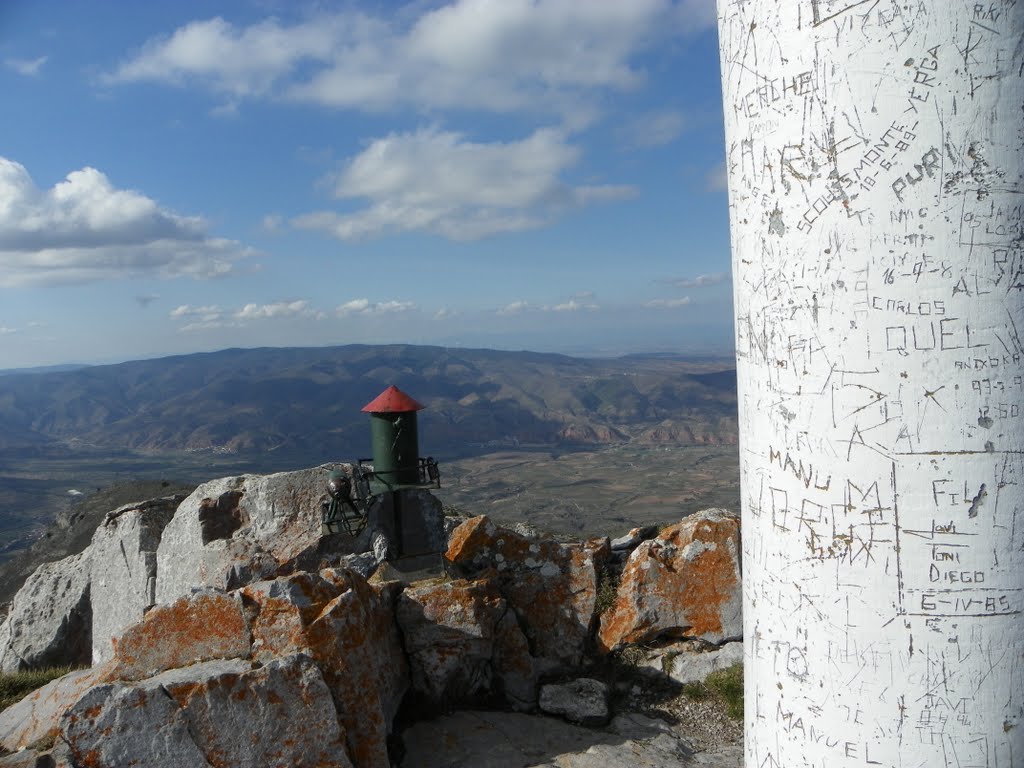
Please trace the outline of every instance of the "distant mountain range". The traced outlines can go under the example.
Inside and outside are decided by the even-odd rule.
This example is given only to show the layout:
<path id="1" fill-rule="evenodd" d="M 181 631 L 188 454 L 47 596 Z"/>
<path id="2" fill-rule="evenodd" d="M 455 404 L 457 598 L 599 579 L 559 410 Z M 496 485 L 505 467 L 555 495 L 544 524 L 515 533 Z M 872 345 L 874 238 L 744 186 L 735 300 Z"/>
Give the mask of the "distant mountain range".
<path id="1" fill-rule="evenodd" d="M 420 415 L 420 438 L 424 453 L 467 454 L 491 447 L 541 445 L 595 445 L 625 442 L 654 445 L 729 444 L 737 442 L 736 383 L 733 361 L 727 359 L 632 355 L 614 359 L 584 359 L 552 354 L 402 345 L 240 349 L 65 370 L 0 375 L 0 452 L 45 456 L 84 450 L 168 452 L 173 451 L 323 453 L 340 456 L 366 455 L 369 445 L 367 418 L 359 409 L 392 383 L 428 407 Z"/>

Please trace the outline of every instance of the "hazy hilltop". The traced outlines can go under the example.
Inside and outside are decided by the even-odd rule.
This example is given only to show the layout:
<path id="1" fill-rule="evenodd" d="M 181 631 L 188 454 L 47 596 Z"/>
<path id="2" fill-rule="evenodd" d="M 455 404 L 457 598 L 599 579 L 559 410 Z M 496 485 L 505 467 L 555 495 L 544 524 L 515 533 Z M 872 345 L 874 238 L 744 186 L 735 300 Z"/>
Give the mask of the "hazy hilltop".
<path id="1" fill-rule="evenodd" d="M 394 383 L 428 407 L 420 416 L 421 443 L 425 452 L 474 453 L 482 448 L 523 445 L 602 445 L 627 442 L 640 445 L 715 445 L 736 443 L 736 382 L 732 360 L 635 355 L 612 359 L 585 359 L 552 354 L 403 345 L 236 349 L 64 371 L 46 371 L 0 375 L 0 451 L 40 457 L 65 455 L 78 449 L 152 451 L 325 453 L 348 456 L 367 451 L 366 417 L 359 409 L 387 386 Z"/>

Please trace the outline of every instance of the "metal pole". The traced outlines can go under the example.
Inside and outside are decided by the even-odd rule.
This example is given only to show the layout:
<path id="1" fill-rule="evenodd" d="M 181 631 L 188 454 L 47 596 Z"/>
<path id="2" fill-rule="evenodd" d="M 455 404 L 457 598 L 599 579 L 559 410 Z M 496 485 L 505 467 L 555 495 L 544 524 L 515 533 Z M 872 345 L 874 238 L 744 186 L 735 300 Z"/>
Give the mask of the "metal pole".
<path id="1" fill-rule="evenodd" d="M 1016 0 L 718 0 L 732 240 L 742 469 L 746 683 L 746 766 L 1008 767 L 1024 765 L 1024 290 L 1024 3 Z"/>

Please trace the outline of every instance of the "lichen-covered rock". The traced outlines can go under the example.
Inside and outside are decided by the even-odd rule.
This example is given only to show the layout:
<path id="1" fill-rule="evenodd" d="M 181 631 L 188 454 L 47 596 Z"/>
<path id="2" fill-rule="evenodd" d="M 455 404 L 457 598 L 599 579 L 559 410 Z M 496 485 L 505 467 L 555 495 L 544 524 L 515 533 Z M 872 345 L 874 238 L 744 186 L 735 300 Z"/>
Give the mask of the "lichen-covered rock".
<path id="1" fill-rule="evenodd" d="M 95 768 L 174 768 L 187 765 L 197 768 L 210 768 L 210 764 L 190 737 L 187 717 L 160 686 L 129 686 L 108 683 L 96 686 L 87 691 L 61 718 L 61 736 L 68 742 L 75 764 Z"/>
<path id="2" fill-rule="evenodd" d="M 527 688 L 531 683 L 533 668 L 526 641 L 513 617 L 506 621 L 507 605 L 492 582 L 486 579 L 422 584 L 411 586 L 400 595 L 396 614 L 410 663 L 413 687 L 434 703 L 470 703 L 511 686 L 516 701 L 532 698 Z M 501 678 L 507 670 L 510 678 L 507 684 Z"/>
<path id="3" fill-rule="evenodd" d="M 157 553 L 157 571 L 156 600 L 159 605 L 169 603 L 198 586 L 209 586 L 230 591 L 253 582 L 272 578 L 295 569 L 296 563 L 311 552 L 319 552 L 321 533 L 321 500 L 325 497 L 327 466 L 268 475 L 251 475 L 219 479 L 201 485 L 180 504 L 173 518 L 164 530 Z"/>
<path id="4" fill-rule="evenodd" d="M 261 663 L 276 657 L 304 651 L 308 648 L 308 639 L 305 634 L 306 628 L 320 616 L 327 604 L 349 587 L 348 576 L 343 572 L 326 570 L 318 573 L 299 573 L 269 581 L 258 582 L 241 589 L 241 594 L 252 636 L 251 654 L 253 659 Z"/>
<path id="5" fill-rule="evenodd" d="M 206 589 L 197 591 L 166 606 L 157 606 L 147 613 L 143 621 L 128 629 L 114 645 L 114 656 L 108 679 L 135 681 L 150 677 L 163 671 L 213 659 L 248 658 L 251 642 L 250 630 L 243 614 L 240 596 Z"/>
<path id="6" fill-rule="evenodd" d="M 92 687 L 61 718 L 61 735 L 69 745 L 75 763 L 97 768 L 139 766 L 261 766 L 352 767 L 344 748 L 344 736 L 337 719 L 330 694 L 317 667 L 307 658 L 300 655 L 275 660 L 256 670 L 239 659 L 210 661 L 168 671 L 135 684 L 105 684 Z"/>
<path id="7" fill-rule="evenodd" d="M 6 673 L 39 667 L 88 664 L 91 657 L 91 617 L 90 588 L 91 547 L 82 552 L 52 563 L 40 565 L 14 597 L 8 616 L 0 626 L 0 672 Z"/>
<path id="8" fill-rule="evenodd" d="M 641 543 L 627 561 L 613 605 L 601 618 L 598 640 L 599 649 L 608 652 L 629 643 L 645 643 L 661 637 L 692 637 L 715 643 L 742 637 L 742 619 L 740 523 L 737 515 L 720 509 L 710 509 L 695 514 L 663 530 L 655 539 Z"/>
<path id="9" fill-rule="evenodd" d="M 113 651 L 112 640 L 120 635 L 124 629 L 140 621 L 146 611 L 156 603 L 157 550 L 163 530 L 173 516 L 184 496 L 172 496 L 129 505 L 108 512 L 93 536 L 91 545 L 92 663 L 98 664 L 111 659 Z"/>
<path id="10" fill-rule="evenodd" d="M 610 552 L 607 539 L 596 539 L 580 544 L 564 544 L 553 540 L 527 537 L 496 525 L 484 515 L 466 521 L 452 533 L 446 558 L 469 576 L 493 575 L 500 591 L 519 616 L 534 656 L 546 659 L 557 664 L 573 666 L 579 663 L 588 645 L 595 618 L 598 574 Z"/>
<path id="11" fill-rule="evenodd" d="M 189 722 L 189 731 L 198 748 L 212 766 L 252 766 L 294 766 L 352 768 L 345 748 L 345 735 L 339 723 L 329 691 L 318 668 L 305 656 L 295 655 L 271 661 L 261 668 L 251 670 L 241 661 L 214 662 L 164 673 L 149 682 L 153 685 L 159 684 L 181 708 Z"/>
<path id="12" fill-rule="evenodd" d="M 50 740 L 55 736 L 59 719 L 85 692 L 104 679 L 107 671 L 103 666 L 70 673 L 47 684 L 31 693 L 21 700 L 0 712 L 0 746 L 5 750 L 14 751 L 29 747 L 43 740 Z"/>
<path id="13" fill-rule="evenodd" d="M 372 585 L 349 571 L 347 588 L 325 606 L 322 612 L 305 630 L 306 651 L 319 667 L 333 695 L 340 721 L 345 729 L 349 755 L 356 768 L 390 768 L 386 741 L 409 682 L 409 672 L 394 614 L 394 586 L 390 584 Z"/>
<path id="14" fill-rule="evenodd" d="M 540 709 L 545 713 L 562 716 L 571 722 L 589 726 L 600 726 L 606 724 L 610 717 L 609 703 L 610 691 L 606 683 L 590 678 L 581 678 L 564 683 L 541 686 L 539 701 Z"/>

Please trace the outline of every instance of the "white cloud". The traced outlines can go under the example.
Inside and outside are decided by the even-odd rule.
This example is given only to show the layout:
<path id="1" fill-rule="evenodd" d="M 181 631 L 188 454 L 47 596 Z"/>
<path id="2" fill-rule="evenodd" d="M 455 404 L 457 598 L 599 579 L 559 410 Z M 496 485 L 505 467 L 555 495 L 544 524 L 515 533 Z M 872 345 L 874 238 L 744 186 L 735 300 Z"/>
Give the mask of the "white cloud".
<path id="1" fill-rule="evenodd" d="M 649 308 L 664 309 L 670 309 L 685 306 L 691 303 L 690 297 L 685 297 L 670 299 L 654 299 L 647 302 L 643 305 Z"/>
<path id="2" fill-rule="evenodd" d="M 410 301 L 400 301 L 370 302 L 366 297 L 349 301 L 337 307 L 335 312 L 338 317 L 345 317 L 353 315 L 375 315 L 410 311 L 416 309 L 415 303 Z"/>
<path id="3" fill-rule="evenodd" d="M 504 316 L 517 315 L 529 310 L 534 309 L 534 307 L 525 301 L 515 301 L 496 311 L 496 314 Z"/>
<path id="4" fill-rule="evenodd" d="M 591 311 L 596 310 L 599 308 L 597 304 L 593 303 L 587 303 L 579 302 L 574 299 L 571 299 L 567 302 L 550 307 L 551 311 L 560 312 L 574 312 L 584 310 Z"/>
<path id="5" fill-rule="evenodd" d="M 17 329 L 9 327 L 4 326 L 0 326 L 0 335 L 7 335 L 16 333 Z"/>
<path id="6" fill-rule="evenodd" d="M 48 56 L 42 56 L 35 59 L 23 59 L 9 58 L 4 61 L 5 66 L 21 75 L 31 77 L 39 74 L 43 65 L 47 62 Z"/>
<path id="7" fill-rule="evenodd" d="M 297 300 L 289 302 L 285 301 L 260 305 L 253 303 L 248 303 L 240 310 L 234 313 L 235 319 L 242 320 L 267 319 L 302 316 L 309 317 L 316 316 L 316 312 L 310 309 L 308 300 Z"/>
<path id="8" fill-rule="evenodd" d="M 72 172 L 48 191 L 37 188 L 24 166 L 0 156 L 0 286 L 40 283 L 82 282 L 125 277 L 150 276 L 169 278 L 182 276 L 211 277 L 230 273 L 234 262 L 253 252 L 234 241 L 208 237 L 205 222 L 197 217 L 184 217 L 159 207 L 156 202 L 136 191 L 116 189 L 102 172 L 88 167 Z"/>
<path id="9" fill-rule="evenodd" d="M 585 105 L 599 90 L 636 88 L 646 75 L 635 59 L 658 40 L 714 25 L 714 0 L 631 0 L 627 2 L 580 2 L 576 0 L 458 0 L 436 9 L 417 2 L 377 18 L 354 10 L 320 14 L 290 25 L 271 18 L 247 27 L 237 27 L 221 18 L 190 22 L 167 36 L 152 39 L 104 79 L 109 83 L 156 81 L 179 85 L 198 82 L 233 100 L 266 96 L 294 99 L 334 107 L 375 110 L 406 106 L 423 109 L 468 108 L 503 112 L 522 109 L 568 112 L 587 111 Z"/>
<path id="10" fill-rule="evenodd" d="M 442 307 L 433 314 L 434 319 L 440 320 L 458 316 L 461 314 L 458 310 L 446 307 Z"/>
<path id="11" fill-rule="evenodd" d="M 560 175 L 579 160 L 579 150 L 568 143 L 561 131 L 540 128 L 525 139 L 504 143 L 473 143 L 457 133 L 426 129 L 414 133 L 394 134 L 376 140 L 347 164 L 334 182 L 334 196 L 343 199 L 366 199 L 368 206 L 353 213 L 318 212 L 298 217 L 291 222 L 299 228 L 322 230 L 346 240 L 394 232 L 425 231 L 456 240 L 471 240 L 495 234 L 535 228 L 546 224 L 558 212 L 595 201 L 619 199 L 636 193 L 631 187 L 617 186 L 571 187 Z"/>
<path id="12" fill-rule="evenodd" d="M 662 281 L 676 287 L 684 289 L 699 287 L 707 287 L 727 282 L 730 278 L 730 273 L 724 272 L 699 275 L 694 278 L 686 278 L 670 279 Z"/>
<path id="13" fill-rule="evenodd" d="M 180 305 L 174 309 L 169 313 L 169 317 L 176 319 L 186 318 L 189 319 L 197 319 L 203 322 L 215 322 L 220 320 L 223 316 L 224 312 L 219 306 L 213 305 L 200 306 Z"/>

